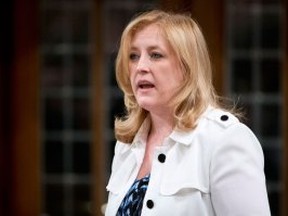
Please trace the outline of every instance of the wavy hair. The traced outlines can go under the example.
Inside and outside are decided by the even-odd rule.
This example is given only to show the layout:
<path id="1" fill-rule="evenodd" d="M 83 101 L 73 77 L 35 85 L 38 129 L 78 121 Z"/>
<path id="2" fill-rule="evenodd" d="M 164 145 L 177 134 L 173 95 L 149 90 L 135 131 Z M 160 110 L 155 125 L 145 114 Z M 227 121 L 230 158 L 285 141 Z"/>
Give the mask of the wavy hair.
<path id="1" fill-rule="evenodd" d="M 153 24 L 158 25 L 164 37 L 172 48 L 176 55 L 180 64 L 184 78 L 183 84 L 171 102 L 173 108 L 174 128 L 178 130 L 190 130 L 196 127 L 199 116 L 206 110 L 209 105 L 218 107 L 218 100 L 212 82 L 212 72 L 210 59 L 206 43 L 202 33 L 198 25 L 189 15 L 166 12 L 158 10 L 153 10 L 139 15 L 130 22 L 124 30 L 121 38 L 120 45 L 116 61 L 116 77 L 119 87 L 124 93 L 124 101 L 126 109 L 126 116 L 116 118 L 115 123 L 115 133 L 116 139 L 126 143 L 131 143 L 134 137 L 144 120 L 148 116 L 148 112 L 139 106 L 133 93 L 129 77 L 129 57 L 131 42 L 135 34 L 147 26 Z"/>

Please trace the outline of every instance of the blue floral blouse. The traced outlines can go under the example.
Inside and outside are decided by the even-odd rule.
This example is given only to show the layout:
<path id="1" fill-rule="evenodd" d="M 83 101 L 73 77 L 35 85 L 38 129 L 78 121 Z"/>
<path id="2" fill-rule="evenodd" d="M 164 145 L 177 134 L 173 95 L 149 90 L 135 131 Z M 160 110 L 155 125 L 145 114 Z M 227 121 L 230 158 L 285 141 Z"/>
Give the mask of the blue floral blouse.
<path id="1" fill-rule="evenodd" d="M 136 179 L 124 198 L 119 208 L 116 216 L 140 216 L 141 214 L 144 199 L 148 185 L 150 177 L 150 175 L 148 175 L 140 179 Z"/>

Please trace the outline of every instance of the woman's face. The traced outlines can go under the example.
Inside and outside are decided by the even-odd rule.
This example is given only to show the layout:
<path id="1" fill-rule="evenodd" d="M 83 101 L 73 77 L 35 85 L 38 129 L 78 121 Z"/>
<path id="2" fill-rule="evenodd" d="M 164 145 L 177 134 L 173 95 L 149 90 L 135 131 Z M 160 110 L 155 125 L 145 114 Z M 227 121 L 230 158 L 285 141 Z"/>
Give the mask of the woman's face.
<path id="1" fill-rule="evenodd" d="M 175 54 L 157 25 L 151 24 L 136 33 L 131 42 L 131 49 L 129 55 L 129 64 L 130 80 L 133 92 L 140 107 L 152 113 L 160 113 L 164 114 L 171 111 L 171 107 L 169 107 L 169 102 L 181 84 L 183 77 L 179 62 L 177 59 Z"/>

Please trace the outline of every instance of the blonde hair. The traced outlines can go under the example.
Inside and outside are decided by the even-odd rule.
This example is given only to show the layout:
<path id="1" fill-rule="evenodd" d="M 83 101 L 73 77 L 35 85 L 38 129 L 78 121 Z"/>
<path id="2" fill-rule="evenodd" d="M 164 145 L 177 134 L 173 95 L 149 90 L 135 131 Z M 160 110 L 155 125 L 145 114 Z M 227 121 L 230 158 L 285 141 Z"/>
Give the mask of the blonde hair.
<path id="1" fill-rule="evenodd" d="M 149 113 L 138 105 L 133 93 L 129 78 L 129 53 L 132 39 L 137 32 L 149 25 L 154 24 L 158 25 L 161 31 L 176 55 L 183 71 L 184 81 L 183 85 L 176 95 L 173 99 L 172 103 L 174 110 L 174 128 L 180 130 L 190 130 L 196 127 L 199 116 L 206 110 L 209 105 L 217 107 L 218 103 L 214 88 L 212 84 L 212 70 L 207 46 L 205 40 L 199 27 L 193 19 L 189 15 L 170 13 L 158 10 L 154 10 L 142 14 L 133 19 L 126 27 L 122 35 L 116 63 L 116 78 L 119 86 L 124 93 L 124 100 L 127 113 L 124 117 L 115 119 L 115 135 L 118 140 L 128 143 L 132 142 L 134 137 L 144 120 Z"/>

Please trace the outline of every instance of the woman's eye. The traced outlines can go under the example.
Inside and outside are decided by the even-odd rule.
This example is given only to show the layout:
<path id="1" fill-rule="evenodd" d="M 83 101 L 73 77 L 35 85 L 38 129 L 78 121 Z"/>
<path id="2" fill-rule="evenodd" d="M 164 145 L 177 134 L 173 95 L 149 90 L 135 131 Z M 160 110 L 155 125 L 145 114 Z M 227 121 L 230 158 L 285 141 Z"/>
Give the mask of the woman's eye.
<path id="1" fill-rule="evenodd" d="M 130 61 L 131 60 L 135 60 L 139 59 L 139 55 L 135 54 L 136 53 L 131 53 L 129 56 Z"/>
<path id="2" fill-rule="evenodd" d="M 151 58 L 156 59 L 162 58 L 164 56 L 162 54 L 158 53 L 152 53 L 151 56 Z"/>

